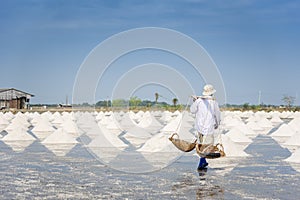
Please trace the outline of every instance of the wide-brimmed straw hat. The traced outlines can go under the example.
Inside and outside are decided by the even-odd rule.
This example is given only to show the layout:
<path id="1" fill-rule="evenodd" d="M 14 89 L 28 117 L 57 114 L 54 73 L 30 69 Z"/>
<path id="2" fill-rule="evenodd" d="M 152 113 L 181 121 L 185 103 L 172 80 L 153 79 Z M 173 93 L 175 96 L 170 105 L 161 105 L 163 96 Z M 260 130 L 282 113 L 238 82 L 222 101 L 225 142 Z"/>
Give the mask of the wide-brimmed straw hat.
<path id="1" fill-rule="evenodd" d="M 202 95 L 207 96 L 209 96 L 215 93 L 216 91 L 212 85 L 208 84 L 204 86 Z"/>

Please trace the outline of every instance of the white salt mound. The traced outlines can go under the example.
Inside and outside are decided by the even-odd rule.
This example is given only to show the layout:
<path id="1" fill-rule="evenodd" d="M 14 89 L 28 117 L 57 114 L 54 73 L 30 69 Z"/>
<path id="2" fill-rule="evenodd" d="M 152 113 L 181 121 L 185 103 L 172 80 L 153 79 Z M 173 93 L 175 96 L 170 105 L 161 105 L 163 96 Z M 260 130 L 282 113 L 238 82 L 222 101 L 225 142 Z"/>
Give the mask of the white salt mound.
<path id="1" fill-rule="evenodd" d="M 235 128 L 237 128 L 243 133 L 245 134 L 243 135 L 250 136 L 256 136 L 259 134 L 257 133 L 250 128 L 244 124 L 238 126 Z"/>
<path id="2" fill-rule="evenodd" d="M 110 120 L 106 126 L 107 129 L 112 130 L 121 130 L 116 121 L 114 120 Z"/>
<path id="3" fill-rule="evenodd" d="M 289 138 L 284 144 L 285 145 L 296 146 L 300 146 L 300 132 L 297 132 Z"/>
<path id="4" fill-rule="evenodd" d="M 244 124 L 241 120 L 236 117 L 227 116 L 229 117 L 225 117 L 223 121 L 222 119 L 222 124 L 226 127 L 233 127 L 238 126 L 242 124 Z"/>
<path id="5" fill-rule="evenodd" d="M 241 129 L 235 128 L 231 129 L 228 133 L 227 131 L 226 136 L 230 137 L 230 138 L 233 142 L 242 143 L 246 143 L 250 144 L 252 141 L 252 140 L 248 138 L 248 137 L 244 135 L 242 131 L 239 130 Z"/>
<path id="6" fill-rule="evenodd" d="M 258 122 L 257 120 L 257 123 L 260 127 L 265 128 L 272 128 L 273 126 L 273 125 L 269 120 L 265 118 L 261 118 Z"/>
<path id="7" fill-rule="evenodd" d="M 271 136 L 285 137 L 289 137 L 293 135 L 293 133 L 294 135 L 296 131 L 287 124 L 282 124 L 278 129 L 271 134 Z"/>
<path id="8" fill-rule="evenodd" d="M 169 145 L 174 145 L 169 141 L 168 136 L 169 138 L 168 134 L 164 133 L 158 133 L 148 140 L 147 141 L 141 148 L 136 151 L 145 152 L 161 152 L 165 147 Z"/>
<path id="9" fill-rule="evenodd" d="M 77 137 L 80 136 L 80 132 L 75 122 L 71 120 L 65 120 L 61 125 L 61 126 L 65 132 L 66 131 L 68 133 L 69 133 Z"/>
<path id="10" fill-rule="evenodd" d="M 296 150 L 291 156 L 286 159 L 284 160 L 288 162 L 300 163 L 300 148 Z"/>
<path id="11" fill-rule="evenodd" d="M 300 132 L 300 118 L 296 118 L 292 120 L 287 124 L 295 130 Z"/>
<path id="12" fill-rule="evenodd" d="M 52 134 L 45 138 L 42 142 L 44 144 L 75 144 L 79 142 L 75 140 L 77 139 L 76 138 L 70 134 L 64 131 L 60 128 L 56 130 L 52 133 Z"/>
<path id="13" fill-rule="evenodd" d="M 119 136 L 113 133 L 109 130 L 103 127 L 98 127 L 100 128 L 97 135 L 88 146 L 89 147 L 94 147 L 101 148 L 106 147 L 110 148 L 111 147 L 115 147 L 120 148 L 127 147 L 127 145 L 119 138 L 117 137 Z"/>
<path id="14" fill-rule="evenodd" d="M 17 121 L 11 123 L 3 130 L 8 131 L 16 130 L 17 129 L 18 131 L 19 128 L 26 129 L 27 131 L 28 127 Z"/>
<path id="15" fill-rule="evenodd" d="M 227 157 L 244 157 L 249 155 L 245 152 L 244 151 L 244 146 L 240 144 L 238 144 L 234 142 L 230 139 L 231 138 L 223 134 L 221 136 L 222 140 L 222 144 L 224 148 L 225 153 Z"/>
<path id="16" fill-rule="evenodd" d="M 256 123 L 258 122 L 251 121 L 246 124 L 247 126 L 248 127 L 254 131 L 260 131 L 265 130 Z"/>
<path id="17" fill-rule="evenodd" d="M 176 117 L 176 118 L 172 120 L 165 126 L 159 131 L 163 132 L 176 132 L 180 129 L 181 117 Z"/>
<path id="18" fill-rule="evenodd" d="M 152 135 L 147 131 L 146 130 L 139 127 L 133 127 L 125 133 L 124 138 L 129 141 L 129 142 L 135 146 L 140 146 L 140 145 L 145 143 L 146 141 L 152 137 Z"/>
<path id="19" fill-rule="evenodd" d="M 31 141 L 36 140 L 33 136 L 28 133 L 27 132 L 26 130 L 22 128 L 20 128 L 16 129 L 7 131 L 9 133 L 3 137 L 2 140 L 5 141 L 29 141 L 27 140 Z"/>
<path id="20" fill-rule="evenodd" d="M 273 115 L 270 121 L 273 123 L 282 123 L 283 121 L 284 120 L 280 119 L 278 115 Z"/>
<path id="21" fill-rule="evenodd" d="M 55 130 L 53 126 L 52 127 L 51 123 L 43 119 L 44 120 L 40 120 L 36 123 L 38 124 L 35 124 L 32 130 L 33 133 L 38 132 L 53 132 Z"/>

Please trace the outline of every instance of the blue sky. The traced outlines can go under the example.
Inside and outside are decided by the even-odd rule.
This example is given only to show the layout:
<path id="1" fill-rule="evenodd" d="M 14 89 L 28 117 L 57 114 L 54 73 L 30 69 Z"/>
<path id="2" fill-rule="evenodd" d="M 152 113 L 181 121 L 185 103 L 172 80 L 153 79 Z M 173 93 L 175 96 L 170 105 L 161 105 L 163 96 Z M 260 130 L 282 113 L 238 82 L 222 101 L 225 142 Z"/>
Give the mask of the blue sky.
<path id="1" fill-rule="evenodd" d="M 162 27 L 177 30 L 191 37 L 204 47 L 219 68 L 226 88 L 227 96 L 227 102 L 241 104 L 245 103 L 256 104 L 258 100 L 258 90 L 262 93 L 262 102 L 266 104 L 282 104 L 281 98 L 284 94 L 297 97 L 296 104 L 300 106 L 300 13 L 300 1 L 282 0 L 187 0 L 179 1 L 175 0 L 133 1 L 82 1 L 74 0 L 70 1 L 40 0 L 15 1 L 3 0 L 1 4 L 0 17 L 0 67 L 1 71 L 0 88 L 14 87 L 35 94 L 32 103 L 64 103 L 67 94 L 71 100 L 73 85 L 77 71 L 85 58 L 94 47 L 107 38 L 122 31 L 134 28 L 145 27 Z M 103 91 L 98 98 L 104 98 L 108 95 Z M 199 82 L 201 88 L 203 83 Z"/>

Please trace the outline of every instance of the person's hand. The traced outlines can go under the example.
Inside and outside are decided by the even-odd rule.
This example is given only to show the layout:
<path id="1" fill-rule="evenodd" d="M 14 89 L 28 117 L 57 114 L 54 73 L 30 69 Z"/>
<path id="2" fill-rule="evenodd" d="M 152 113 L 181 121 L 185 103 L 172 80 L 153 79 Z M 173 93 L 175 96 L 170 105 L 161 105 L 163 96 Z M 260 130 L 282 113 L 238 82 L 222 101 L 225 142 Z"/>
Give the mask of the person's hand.
<path id="1" fill-rule="evenodd" d="M 197 96 L 193 95 L 191 97 L 193 98 L 193 102 L 195 102 L 197 100 Z"/>

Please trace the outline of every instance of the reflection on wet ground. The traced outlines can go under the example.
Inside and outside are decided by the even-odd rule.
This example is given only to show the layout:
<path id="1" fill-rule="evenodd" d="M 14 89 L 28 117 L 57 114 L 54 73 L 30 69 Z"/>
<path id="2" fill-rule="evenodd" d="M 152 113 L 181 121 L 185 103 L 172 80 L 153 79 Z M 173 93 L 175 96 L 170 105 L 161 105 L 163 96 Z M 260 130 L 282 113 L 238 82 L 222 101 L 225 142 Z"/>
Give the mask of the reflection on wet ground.
<path id="1" fill-rule="evenodd" d="M 208 171 L 196 171 L 198 159 L 193 153 L 186 154 L 166 168 L 151 173 L 133 174 L 113 170 L 96 160 L 85 148 L 78 144 L 64 156 L 57 156 L 50 150 L 37 141 L 26 147 L 24 151 L 18 153 L 4 143 L 0 141 L 0 191 L 1 199 L 121 199 L 196 199 L 297 199 L 299 191 L 300 173 L 296 170 L 298 166 L 292 166 L 283 160 L 292 154 L 275 142 L 270 136 L 260 135 L 255 138 L 253 143 L 249 145 L 245 151 L 252 156 L 244 158 L 222 158 L 209 161 Z M 123 161 L 118 164 L 122 165 Z"/>

